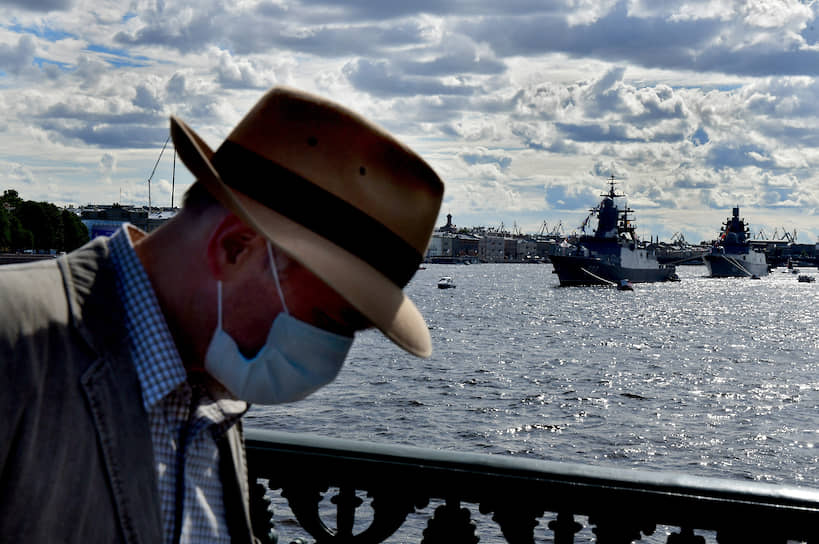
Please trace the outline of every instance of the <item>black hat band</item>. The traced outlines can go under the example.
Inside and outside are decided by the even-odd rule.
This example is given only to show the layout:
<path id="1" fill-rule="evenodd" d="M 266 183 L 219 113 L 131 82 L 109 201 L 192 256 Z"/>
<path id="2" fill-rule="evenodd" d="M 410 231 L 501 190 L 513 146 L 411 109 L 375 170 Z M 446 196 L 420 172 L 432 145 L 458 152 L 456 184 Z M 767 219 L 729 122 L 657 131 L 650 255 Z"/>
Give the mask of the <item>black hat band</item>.
<path id="1" fill-rule="evenodd" d="M 422 255 L 412 246 L 384 225 L 361 210 L 286 168 L 249 150 L 234 142 L 226 139 L 213 156 L 212 163 L 223 181 L 229 186 L 328 240 L 368 263 L 402 289 L 414 274 L 422 260 Z"/>

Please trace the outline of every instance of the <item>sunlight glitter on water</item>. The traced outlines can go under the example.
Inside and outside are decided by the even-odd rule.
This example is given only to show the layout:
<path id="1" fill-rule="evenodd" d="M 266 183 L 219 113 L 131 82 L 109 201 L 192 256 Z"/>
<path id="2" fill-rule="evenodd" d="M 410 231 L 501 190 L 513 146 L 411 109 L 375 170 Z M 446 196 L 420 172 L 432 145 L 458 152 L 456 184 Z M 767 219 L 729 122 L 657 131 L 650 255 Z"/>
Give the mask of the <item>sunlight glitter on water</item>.
<path id="1" fill-rule="evenodd" d="M 463 266 L 427 265 L 406 289 L 427 320 L 435 351 L 429 360 L 407 356 L 374 330 L 360 334 L 337 381 L 303 402 L 276 407 L 253 407 L 248 423 L 277 429 L 447 449 L 521 455 L 556 460 L 687 471 L 705 475 L 819 484 L 816 465 L 817 417 L 819 402 L 819 336 L 816 332 L 819 284 L 798 283 L 793 275 L 774 273 L 759 280 L 706 278 L 704 267 L 680 267 L 681 283 L 636 285 L 633 293 L 607 288 L 559 288 L 549 265 L 486 265 Z M 440 275 L 455 275 L 458 289 L 438 290 L 435 283 Z"/>

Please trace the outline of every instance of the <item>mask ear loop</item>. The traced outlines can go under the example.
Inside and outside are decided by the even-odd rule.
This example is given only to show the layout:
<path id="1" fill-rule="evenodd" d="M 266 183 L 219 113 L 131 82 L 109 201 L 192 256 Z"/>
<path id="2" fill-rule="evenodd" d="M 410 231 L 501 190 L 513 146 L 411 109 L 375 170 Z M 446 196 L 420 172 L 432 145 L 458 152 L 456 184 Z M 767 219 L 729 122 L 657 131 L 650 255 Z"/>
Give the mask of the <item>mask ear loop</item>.
<path id="1" fill-rule="evenodd" d="M 281 303 L 285 313 L 289 315 L 289 310 L 288 310 L 280 284 L 279 278 L 275 261 L 273 254 L 271 242 L 267 241 L 266 244 L 267 249 L 271 267 L 273 274 L 276 286 Z"/>
<path id="2" fill-rule="evenodd" d="M 218 330 L 222 330 L 222 284 L 221 280 L 217 280 L 217 301 L 218 299 L 217 305 L 218 309 L 217 328 Z"/>

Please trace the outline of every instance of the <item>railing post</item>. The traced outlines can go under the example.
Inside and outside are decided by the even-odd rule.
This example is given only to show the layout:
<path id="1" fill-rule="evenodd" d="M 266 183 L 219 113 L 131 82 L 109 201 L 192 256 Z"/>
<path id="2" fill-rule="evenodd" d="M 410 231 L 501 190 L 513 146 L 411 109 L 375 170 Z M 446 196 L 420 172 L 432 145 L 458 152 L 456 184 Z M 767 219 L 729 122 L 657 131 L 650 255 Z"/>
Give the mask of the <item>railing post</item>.
<path id="1" fill-rule="evenodd" d="M 337 508 L 337 529 L 336 534 L 342 537 L 341 540 L 352 539 L 355 516 L 356 509 L 363 503 L 363 500 L 356 496 L 355 489 L 346 487 L 339 490 L 338 494 L 331 498 L 331 503 L 335 504 Z"/>
<path id="2" fill-rule="evenodd" d="M 305 530 L 319 542 L 325 542 L 335 536 L 335 532 L 328 528 L 321 519 L 318 506 L 321 501 L 323 493 L 327 491 L 328 486 L 312 482 L 306 479 L 302 482 L 289 481 L 281 486 L 281 495 L 287 500 L 291 510 L 301 526 Z"/>
<path id="3" fill-rule="evenodd" d="M 260 540 L 262 544 L 277 544 L 278 538 L 272 522 L 272 514 L 270 510 L 270 501 L 266 496 L 268 487 L 257 481 L 253 481 L 250 486 L 250 514 L 252 527 L 254 535 Z"/>
<path id="4" fill-rule="evenodd" d="M 695 535 L 692 529 L 688 528 L 681 528 L 680 533 L 672 533 L 667 540 L 667 544 L 706 544 L 705 538 L 703 536 Z"/>
<path id="5" fill-rule="evenodd" d="M 583 528 L 582 524 L 575 521 L 572 513 L 559 512 L 555 520 L 549 522 L 548 527 L 553 531 L 554 537 L 554 544 L 574 544 L 574 535 Z"/>
<path id="6" fill-rule="evenodd" d="M 507 542 L 511 544 L 534 544 L 534 530 L 538 523 L 538 519 L 544 515 L 544 509 L 536 506 L 536 499 L 512 500 L 504 500 L 505 497 L 500 497 L 493 501 L 481 503 L 480 510 L 484 515 L 494 511 L 492 519 L 498 524 Z"/>
<path id="7" fill-rule="evenodd" d="M 589 523 L 597 526 L 591 530 L 597 537 L 597 544 L 631 544 L 633 541 L 641 539 L 643 534 L 651 536 L 656 528 L 656 524 L 648 523 L 642 525 L 629 519 L 625 519 L 625 516 L 618 517 L 614 515 L 607 515 L 601 516 L 589 516 Z"/>
<path id="8" fill-rule="evenodd" d="M 468 509 L 460 507 L 460 501 L 453 499 L 447 499 L 445 504 L 436 508 L 433 518 L 429 520 L 427 527 L 423 532 L 422 544 L 476 544 L 480 540 L 476 535 L 476 525 L 471 519 L 471 515 Z"/>

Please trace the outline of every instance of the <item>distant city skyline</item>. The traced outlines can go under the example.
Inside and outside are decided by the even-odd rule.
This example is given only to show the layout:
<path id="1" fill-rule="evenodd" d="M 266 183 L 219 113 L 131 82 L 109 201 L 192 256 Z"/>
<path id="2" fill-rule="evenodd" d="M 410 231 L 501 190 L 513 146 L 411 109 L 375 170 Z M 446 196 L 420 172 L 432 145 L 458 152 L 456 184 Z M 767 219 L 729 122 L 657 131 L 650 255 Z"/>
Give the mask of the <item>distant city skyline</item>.
<path id="1" fill-rule="evenodd" d="M 376 121 L 420 153 L 442 176 L 447 186 L 438 226 L 451 212 L 463 226 L 517 226 L 524 232 L 537 232 L 544 221 L 577 229 L 614 174 L 633 209 L 639 234 L 669 239 L 678 231 L 689 241 L 713 239 L 736 205 L 754 232 L 795 231 L 802 244 L 819 239 L 819 24 L 819 2 L 804 0 L 690 0 L 516 1 L 453 0 L 413 3 L 324 0 L 161 1 L 65 0 L 0 0 L 0 112 L 0 172 L 6 185 L 26 199 L 76 205 L 99 202 L 148 205 L 147 180 L 167 138 L 169 114 L 180 115 L 215 148 L 267 87 L 278 83 L 294 86 L 334 99 Z M 172 178 L 175 204 L 194 179 L 167 148 L 152 180 L 152 204 L 169 205 Z"/>

